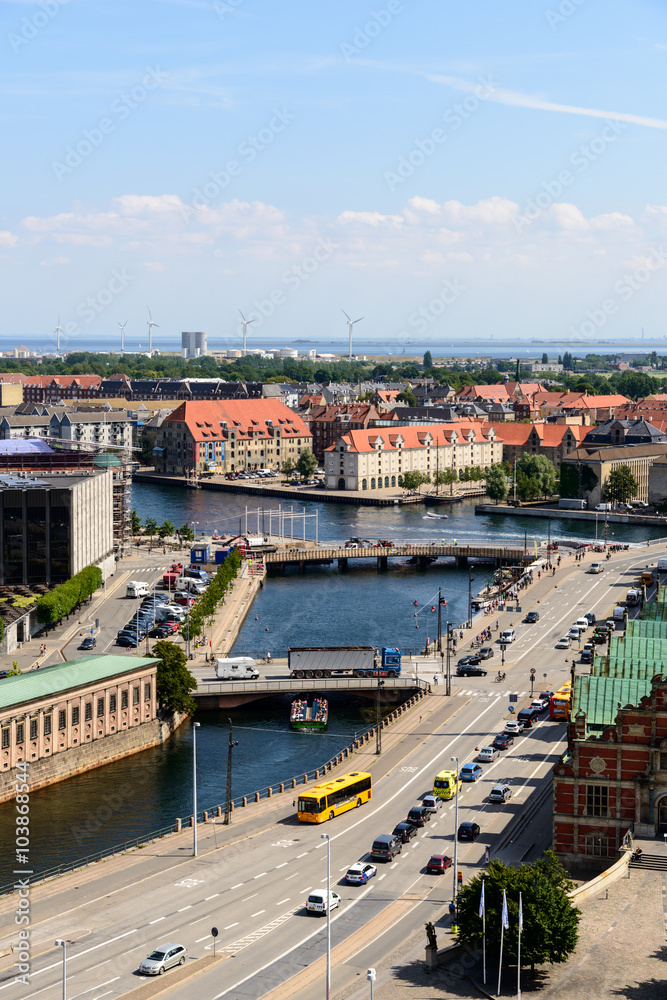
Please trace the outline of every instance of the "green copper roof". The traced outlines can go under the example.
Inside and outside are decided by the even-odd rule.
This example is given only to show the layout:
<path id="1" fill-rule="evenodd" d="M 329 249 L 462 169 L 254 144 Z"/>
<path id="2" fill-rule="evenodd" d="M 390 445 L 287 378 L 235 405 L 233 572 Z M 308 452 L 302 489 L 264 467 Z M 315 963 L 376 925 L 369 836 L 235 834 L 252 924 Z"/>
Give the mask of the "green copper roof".
<path id="1" fill-rule="evenodd" d="M 609 651 L 610 658 L 627 659 L 635 659 L 644 661 L 659 662 L 667 661 L 667 638 L 651 638 L 639 636 L 616 637 L 612 636 Z"/>
<path id="2" fill-rule="evenodd" d="M 589 734 L 602 731 L 606 727 L 614 724 L 619 704 L 623 707 L 629 704 L 637 706 L 643 697 L 651 693 L 651 681 L 646 679 L 597 677 L 588 675 L 575 677 L 571 717 L 575 721 L 578 710 L 584 710 L 587 718 L 587 730 Z"/>
<path id="3" fill-rule="evenodd" d="M 138 657 L 130 655 L 115 655 L 93 654 L 57 665 L 0 680 L 0 709 L 4 709 L 30 701 L 51 696 L 55 699 L 64 692 L 83 685 L 93 684 L 110 679 L 127 671 L 143 666 L 160 662 L 157 658 Z"/>
<path id="4" fill-rule="evenodd" d="M 627 623 L 626 636 L 636 638 L 647 638 L 658 639 L 662 638 L 667 640 L 667 622 L 660 620 L 649 620 L 629 619 Z"/>
<path id="5" fill-rule="evenodd" d="M 642 613 L 644 620 L 655 621 L 667 621 L 667 604 L 662 602 L 645 602 Z"/>
<path id="6" fill-rule="evenodd" d="M 597 677 L 605 677 L 648 680 L 659 674 L 667 673 L 667 667 L 663 666 L 663 661 L 649 661 L 638 659 L 627 659 L 619 657 L 596 656 L 591 673 Z"/>

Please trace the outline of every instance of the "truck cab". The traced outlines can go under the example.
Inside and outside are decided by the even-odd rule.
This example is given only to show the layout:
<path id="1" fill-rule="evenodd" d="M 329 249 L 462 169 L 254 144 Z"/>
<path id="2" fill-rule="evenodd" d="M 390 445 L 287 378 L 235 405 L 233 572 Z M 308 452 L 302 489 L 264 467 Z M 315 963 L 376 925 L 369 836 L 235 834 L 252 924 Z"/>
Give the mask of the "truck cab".
<path id="1" fill-rule="evenodd" d="M 399 649 L 382 647 L 382 674 L 389 676 L 399 676 L 401 672 L 401 653 Z"/>

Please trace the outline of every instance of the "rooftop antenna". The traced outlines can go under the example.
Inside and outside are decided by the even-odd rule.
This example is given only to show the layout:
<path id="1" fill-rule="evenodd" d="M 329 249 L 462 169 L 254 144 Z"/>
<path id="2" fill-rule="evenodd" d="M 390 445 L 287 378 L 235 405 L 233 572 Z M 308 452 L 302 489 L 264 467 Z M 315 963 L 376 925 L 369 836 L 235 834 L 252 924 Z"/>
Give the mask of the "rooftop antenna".
<path id="1" fill-rule="evenodd" d="M 158 327 L 159 329 L 159 325 L 153 321 L 151 313 L 150 308 L 148 308 L 149 319 L 147 322 L 149 329 L 149 353 L 152 357 L 152 330 L 153 326 Z"/>
<path id="2" fill-rule="evenodd" d="M 60 353 L 60 335 L 63 331 L 60 325 L 60 318 L 58 315 L 58 324 L 54 332 L 55 332 L 57 339 L 57 352 Z"/>
<path id="3" fill-rule="evenodd" d="M 246 354 L 246 342 L 247 326 L 255 322 L 255 320 L 246 320 L 244 315 L 239 309 L 239 312 L 242 318 L 243 345 L 243 349 L 242 352 L 244 357 Z"/>
<path id="4" fill-rule="evenodd" d="M 125 328 L 128 321 L 122 324 L 118 323 L 121 333 L 121 353 L 124 353 L 124 342 Z"/>
<path id="5" fill-rule="evenodd" d="M 348 314 L 343 310 L 341 310 L 346 318 L 348 327 L 349 342 L 348 355 L 348 359 L 352 360 L 352 338 L 353 326 L 357 323 L 364 319 L 364 316 L 356 320 L 352 321 Z"/>

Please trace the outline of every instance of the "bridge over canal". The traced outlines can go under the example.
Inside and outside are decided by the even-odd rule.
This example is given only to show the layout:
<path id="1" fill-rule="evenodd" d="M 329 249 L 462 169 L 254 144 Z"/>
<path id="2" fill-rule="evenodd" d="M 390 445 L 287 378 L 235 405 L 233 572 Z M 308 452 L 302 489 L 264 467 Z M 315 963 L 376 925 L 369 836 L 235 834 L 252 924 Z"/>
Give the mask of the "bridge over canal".
<path id="1" fill-rule="evenodd" d="M 375 701 L 378 697 L 378 683 L 376 678 L 358 678 L 351 676 L 310 679 L 300 679 L 288 677 L 278 678 L 260 678 L 254 681 L 222 681 L 197 669 L 198 688 L 191 693 L 200 709 L 233 708 L 260 699 L 282 694 L 294 696 L 311 692 L 354 694 L 362 698 Z M 422 678 L 405 674 L 398 678 L 382 678 L 383 685 L 380 691 L 380 699 L 383 704 L 396 704 L 419 692 L 429 693 L 431 684 Z"/>
<path id="2" fill-rule="evenodd" d="M 283 573 L 287 566 L 296 565 L 302 572 L 307 565 L 328 564 L 337 561 L 339 569 L 347 569 L 349 560 L 376 559 L 378 571 L 386 570 L 390 559 L 408 560 L 417 567 L 423 567 L 440 558 L 453 558 L 457 567 L 466 565 L 469 559 L 492 562 L 496 567 L 507 565 L 521 565 L 535 558 L 522 547 L 482 544 L 428 544 L 398 543 L 390 547 L 377 545 L 351 547 L 324 545 L 309 547 L 285 548 L 275 552 L 266 552 L 263 558 L 269 575 Z"/>

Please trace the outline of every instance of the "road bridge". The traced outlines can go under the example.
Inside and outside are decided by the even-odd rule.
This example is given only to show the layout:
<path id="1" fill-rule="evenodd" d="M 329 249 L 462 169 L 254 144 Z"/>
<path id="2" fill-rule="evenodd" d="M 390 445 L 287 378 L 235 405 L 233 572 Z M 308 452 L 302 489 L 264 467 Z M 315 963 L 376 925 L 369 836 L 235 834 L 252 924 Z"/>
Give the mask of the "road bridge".
<path id="1" fill-rule="evenodd" d="M 377 545 L 350 547 L 328 545 L 282 549 L 276 552 L 266 552 L 263 557 L 269 575 L 282 573 L 288 565 L 297 565 L 302 572 L 307 565 L 328 564 L 337 561 L 339 569 L 347 569 L 349 560 L 362 559 L 376 559 L 378 571 L 386 570 L 390 559 L 406 559 L 420 569 L 440 558 L 453 558 L 457 567 L 467 565 L 469 559 L 492 562 L 496 567 L 521 564 L 534 558 L 533 554 L 526 554 L 524 547 L 481 544 L 398 543 L 390 547 Z"/>
<path id="2" fill-rule="evenodd" d="M 203 709 L 232 708 L 257 700 L 281 694 L 294 696 L 311 692 L 353 694 L 374 701 L 378 698 L 378 678 L 359 678 L 351 676 L 320 678 L 288 678 L 260 678 L 254 681 L 220 681 L 215 678 L 209 679 L 198 677 L 198 688 L 191 694 L 197 701 L 198 707 Z M 430 691 L 430 682 L 413 674 L 395 678 L 383 677 L 379 695 L 382 704 L 395 704 L 420 689 Z"/>

